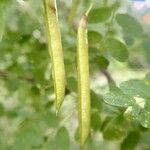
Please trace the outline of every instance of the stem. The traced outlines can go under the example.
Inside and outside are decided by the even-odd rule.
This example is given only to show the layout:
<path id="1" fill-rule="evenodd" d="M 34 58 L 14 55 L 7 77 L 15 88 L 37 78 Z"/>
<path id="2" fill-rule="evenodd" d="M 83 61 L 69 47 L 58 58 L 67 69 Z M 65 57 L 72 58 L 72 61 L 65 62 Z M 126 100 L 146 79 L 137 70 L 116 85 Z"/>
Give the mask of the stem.
<path id="1" fill-rule="evenodd" d="M 92 1 L 86 13 L 86 16 L 88 16 L 88 15 L 91 10 L 93 6 L 93 2 Z"/>
<path id="2" fill-rule="evenodd" d="M 108 83 L 110 87 L 115 86 L 116 86 L 116 84 L 114 80 L 111 75 L 110 75 L 108 71 L 104 70 L 102 72 L 105 76 L 107 79 Z"/>

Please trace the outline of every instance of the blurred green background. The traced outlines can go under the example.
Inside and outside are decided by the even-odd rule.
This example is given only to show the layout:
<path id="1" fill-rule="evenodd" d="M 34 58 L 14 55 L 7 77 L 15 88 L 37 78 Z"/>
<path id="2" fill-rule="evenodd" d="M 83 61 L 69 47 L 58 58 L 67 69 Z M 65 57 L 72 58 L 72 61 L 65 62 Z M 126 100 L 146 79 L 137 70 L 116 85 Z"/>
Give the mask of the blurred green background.
<path id="1" fill-rule="evenodd" d="M 77 83 L 76 68 L 76 33 L 79 20 L 82 15 L 89 7 L 91 0 L 57 0 L 59 19 L 61 29 L 67 80 L 65 100 L 58 116 L 55 115 L 54 103 L 55 97 L 52 77 L 51 74 L 51 60 L 48 52 L 43 5 L 42 0 L 0 0 L 0 150 L 79 150 L 78 135 L 77 93 L 76 85 Z M 150 72 L 150 1 L 112 0 L 95 0 L 93 8 L 90 13 L 88 19 L 89 60 L 90 66 L 91 88 L 91 104 L 92 108 L 91 121 L 91 135 L 86 144 L 85 150 L 146 150 L 150 149 Z"/>

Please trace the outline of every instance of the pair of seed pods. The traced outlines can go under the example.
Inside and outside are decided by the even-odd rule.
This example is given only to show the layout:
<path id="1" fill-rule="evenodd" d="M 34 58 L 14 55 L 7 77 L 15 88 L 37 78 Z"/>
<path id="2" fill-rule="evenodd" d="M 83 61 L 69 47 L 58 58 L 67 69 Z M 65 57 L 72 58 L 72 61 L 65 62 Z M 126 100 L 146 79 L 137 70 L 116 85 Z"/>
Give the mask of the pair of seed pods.
<path id="1" fill-rule="evenodd" d="M 77 60 L 78 82 L 78 95 L 79 103 L 78 101 L 79 121 L 79 125 L 80 143 L 81 148 L 84 144 L 90 132 L 90 118 L 91 114 L 90 101 L 90 89 L 89 72 L 88 51 L 87 29 L 86 24 L 87 26 L 86 15 L 81 18 L 79 24 L 77 36 Z M 58 19 L 57 11 L 56 0 L 44 0 L 44 5 L 46 17 L 47 32 L 48 38 L 48 47 L 52 62 L 52 72 L 54 81 L 54 85 L 56 97 L 55 104 L 56 108 L 56 112 L 58 112 L 64 99 L 65 93 L 65 86 L 66 82 L 65 75 L 65 69 L 63 56 L 63 52 L 61 38 L 61 34 Z"/>

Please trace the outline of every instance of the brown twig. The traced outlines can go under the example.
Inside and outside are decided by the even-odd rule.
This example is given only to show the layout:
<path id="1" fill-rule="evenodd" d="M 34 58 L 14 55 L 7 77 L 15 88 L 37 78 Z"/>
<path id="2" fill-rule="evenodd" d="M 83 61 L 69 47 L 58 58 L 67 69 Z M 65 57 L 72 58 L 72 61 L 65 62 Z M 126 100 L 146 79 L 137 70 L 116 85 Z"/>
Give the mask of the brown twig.
<path id="1" fill-rule="evenodd" d="M 110 86 L 116 86 L 116 84 L 114 80 L 107 70 L 103 70 L 102 72 L 105 76 L 106 77 L 108 82 Z"/>
<path id="2" fill-rule="evenodd" d="M 0 78 L 7 79 L 7 77 L 8 77 L 6 72 L 0 70 Z"/>

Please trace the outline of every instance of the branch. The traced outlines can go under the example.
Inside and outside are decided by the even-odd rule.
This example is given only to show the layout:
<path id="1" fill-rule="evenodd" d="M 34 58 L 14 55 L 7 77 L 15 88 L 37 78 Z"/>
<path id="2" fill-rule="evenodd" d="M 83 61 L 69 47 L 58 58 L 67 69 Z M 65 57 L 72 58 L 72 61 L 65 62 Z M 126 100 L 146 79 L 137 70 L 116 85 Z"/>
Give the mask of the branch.
<path id="1" fill-rule="evenodd" d="M 6 72 L 0 70 L 0 78 L 7 79 L 7 77 L 8 77 Z"/>
<path id="2" fill-rule="evenodd" d="M 116 84 L 114 80 L 107 70 L 103 70 L 102 72 L 105 76 L 107 79 L 109 86 L 116 86 Z"/>
<path id="3" fill-rule="evenodd" d="M 3 80 L 7 80 L 12 77 L 18 78 L 20 80 L 25 81 L 29 83 L 33 84 L 35 81 L 33 77 L 22 76 L 20 75 L 16 75 L 12 73 L 8 73 L 10 72 L 0 70 L 0 78 L 5 79 Z"/>

